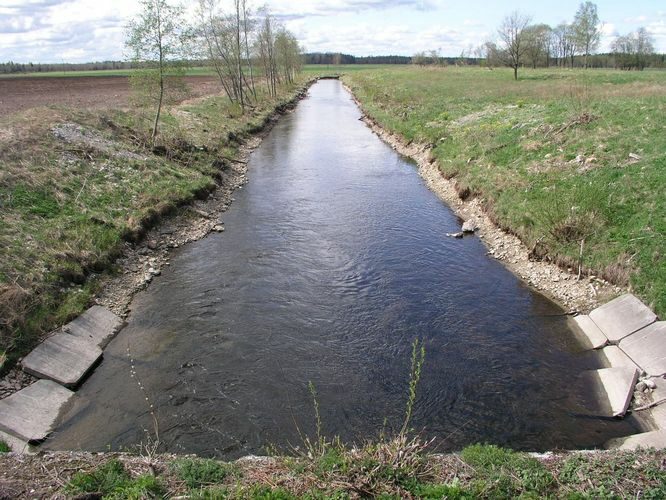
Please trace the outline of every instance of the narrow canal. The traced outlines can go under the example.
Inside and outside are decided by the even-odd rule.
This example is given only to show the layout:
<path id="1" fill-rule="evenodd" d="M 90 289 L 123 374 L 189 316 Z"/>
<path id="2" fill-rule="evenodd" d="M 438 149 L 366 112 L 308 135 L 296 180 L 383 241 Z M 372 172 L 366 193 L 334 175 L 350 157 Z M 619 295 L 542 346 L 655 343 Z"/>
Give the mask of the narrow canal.
<path id="1" fill-rule="evenodd" d="M 148 403 L 156 408 L 160 439 L 167 450 L 228 458 L 263 452 L 268 444 L 284 451 L 302 442 L 298 432 L 314 436 L 314 410 L 308 382 L 315 386 L 324 432 L 353 442 L 376 436 L 383 427 L 399 428 L 404 416 L 412 340 L 422 338 L 427 352 L 412 426 L 437 440 L 439 451 L 454 450 L 474 442 L 488 442 L 529 450 L 590 447 L 632 431 L 628 423 L 579 416 L 574 381 L 583 370 L 599 367 L 595 356 L 578 348 L 559 307 L 526 287 L 491 257 L 477 237 L 453 239 L 444 235 L 459 230 L 460 220 L 426 187 L 411 162 L 395 153 L 359 121 L 360 111 L 338 81 L 320 81 L 292 115 L 283 117 L 251 158 L 248 183 L 224 217 L 226 230 L 180 249 L 172 258 L 172 265 L 133 301 L 129 324 L 107 348 L 103 362 L 77 393 L 76 402 L 47 446 L 59 449 L 130 449 L 155 430 Z M 131 378 L 128 347 L 144 390 Z"/>

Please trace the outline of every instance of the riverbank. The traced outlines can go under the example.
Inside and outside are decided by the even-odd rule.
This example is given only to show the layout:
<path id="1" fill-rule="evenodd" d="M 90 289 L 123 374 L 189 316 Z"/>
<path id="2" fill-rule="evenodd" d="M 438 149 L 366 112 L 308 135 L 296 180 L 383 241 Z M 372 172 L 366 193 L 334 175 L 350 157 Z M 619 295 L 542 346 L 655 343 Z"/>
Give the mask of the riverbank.
<path id="1" fill-rule="evenodd" d="M 466 68 L 420 69 L 400 68 L 348 73 L 343 77 L 376 131 L 401 152 L 415 158 L 425 179 L 463 219 L 474 218 L 491 252 L 528 283 L 570 309 L 587 311 L 626 290 L 632 290 L 660 315 L 666 311 L 666 268 L 663 253 L 666 235 L 666 205 L 657 188 L 663 184 L 664 146 L 663 127 L 649 124 L 666 106 L 666 79 L 660 74 L 626 75 L 615 72 L 580 72 L 538 71 L 526 73 L 523 81 L 510 82 L 508 72 Z"/>
<path id="2" fill-rule="evenodd" d="M 484 241 L 491 256 L 503 262 L 505 266 L 526 283 L 558 303 L 568 312 L 573 313 L 591 310 L 622 292 L 623 289 L 593 275 L 578 279 L 571 268 L 565 269 L 551 262 L 535 260 L 531 257 L 531 251 L 518 237 L 501 228 L 493 221 L 480 200 L 476 198 L 462 199 L 454 181 L 443 176 L 430 145 L 411 142 L 381 126 L 375 119 L 365 113 L 363 120 L 377 135 L 401 154 L 414 160 L 418 166 L 418 170 L 430 189 L 434 192 L 464 221 L 469 221 L 476 228 L 474 232 Z M 355 103 L 363 110 L 363 103 L 354 96 Z M 452 237 L 465 237 L 462 232 L 452 234 Z M 347 87 L 353 96 L 353 91 Z"/>
<path id="3" fill-rule="evenodd" d="M 303 82 L 296 86 L 282 88 L 275 99 L 261 94 L 255 108 L 244 116 L 221 94 L 194 98 L 171 107 L 165 115 L 158 143 L 153 147 L 148 139 L 150 113 L 143 109 L 94 111 L 56 107 L 36 108 L 20 114 L 10 115 L 0 130 L 2 176 L 0 186 L 4 224 L 0 233 L 2 260 L 0 278 L 0 366 L 5 372 L 46 333 L 76 316 L 94 300 L 125 316 L 132 295 L 147 285 L 168 261 L 168 250 L 206 235 L 212 230 L 223 231 L 218 215 L 232 202 L 232 193 L 245 182 L 245 157 L 279 116 L 304 96 L 307 84 Z M 3 381 L 0 396 L 6 396 L 31 381 L 18 372 Z"/>
<path id="4" fill-rule="evenodd" d="M 356 498 L 381 496 L 385 498 L 514 498 L 520 496 L 531 498 L 660 498 L 665 495 L 666 473 L 664 452 L 646 450 L 635 451 L 549 453 L 542 455 L 516 453 L 491 446 L 470 446 L 459 454 L 441 455 L 427 452 L 419 445 L 410 449 L 393 445 L 389 442 L 351 449 L 330 445 L 310 457 L 300 454 L 289 457 L 246 457 L 233 463 L 164 454 L 140 455 L 110 453 L 48 452 L 35 457 L 0 453 L 0 498 L 87 498 L 95 497 L 134 498 L 156 497 L 201 498 Z"/>

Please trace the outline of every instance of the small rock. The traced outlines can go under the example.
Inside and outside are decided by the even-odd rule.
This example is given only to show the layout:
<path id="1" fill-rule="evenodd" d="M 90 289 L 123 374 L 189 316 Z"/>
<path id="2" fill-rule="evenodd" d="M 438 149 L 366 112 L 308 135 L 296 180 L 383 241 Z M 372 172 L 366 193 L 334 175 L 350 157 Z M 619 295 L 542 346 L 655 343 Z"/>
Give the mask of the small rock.
<path id="1" fill-rule="evenodd" d="M 647 389 L 647 384 L 644 382 L 646 381 L 641 381 L 636 384 L 635 389 L 636 391 L 643 392 Z"/>
<path id="2" fill-rule="evenodd" d="M 158 248 L 158 244 L 156 240 L 149 240 L 146 244 L 147 247 L 151 250 L 155 250 Z"/>
<path id="3" fill-rule="evenodd" d="M 575 161 L 580 164 L 584 163 L 585 161 L 585 157 L 582 155 L 580 154 L 575 157 Z"/>
<path id="4" fill-rule="evenodd" d="M 652 390 L 656 389 L 657 386 L 653 379 L 647 379 L 643 381 L 645 383 L 646 387 Z"/>
<path id="5" fill-rule="evenodd" d="M 634 153 L 630 153 L 629 156 L 630 159 L 633 160 L 638 161 L 642 159 L 643 158 L 639 155 Z"/>
<path id="6" fill-rule="evenodd" d="M 218 224 L 213 227 L 213 231 L 218 232 L 224 232 L 225 230 L 224 226 L 220 224 Z"/>
<path id="7" fill-rule="evenodd" d="M 475 232 L 478 228 L 478 226 L 475 220 L 471 219 L 470 219 L 466 221 L 465 221 L 462 226 L 462 231 L 465 233 L 471 233 Z"/>

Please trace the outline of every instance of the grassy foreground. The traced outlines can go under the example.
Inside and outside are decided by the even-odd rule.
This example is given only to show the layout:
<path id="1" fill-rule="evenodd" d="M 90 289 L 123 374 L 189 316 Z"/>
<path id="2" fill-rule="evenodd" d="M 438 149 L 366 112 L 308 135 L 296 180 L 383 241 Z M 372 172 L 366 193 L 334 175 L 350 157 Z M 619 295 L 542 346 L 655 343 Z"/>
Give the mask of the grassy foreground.
<path id="1" fill-rule="evenodd" d="M 152 147 L 149 135 L 153 110 L 135 106 L 132 110 L 89 111 L 59 107 L 38 108 L 5 117 L 0 128 L 0 366 L 7 365 L 34 345 L 41 334 L 79 314 L 88 305 L 99 284 L 95 277 L 110 270 L 126 242 L 136 240 L 161 216 L 198 197 L 204 196 L 217 185 L 223 171 L 248 136 L 262 129 L 274 113 L 285 108 L 300 91 L 300 86 L 282 88 L 277 98 L 260 95 L 256 108 L 244 116 L 221 94 L 171 107 L 163 117 L 157 147 Z"/>
<path id="2" fill-rule="evenodd" d="M 666 72 L 630 72 L 586 70 L 523 70 L 520 81 L 514 82 L 508 69 L 395 67 L 345 73 L 344 79 L 361 103 L 366 113 L 387 129 L 411 141 L 430 144 L 442 174 L 454 181 L 461 198 L 478 197 L 497 224 L 520 237 L 536 258 L 549 260 L 577 271 L 582 242 L 582 264 L 585 272 L 632 289 L 662 317 L 666 315 L 666 120 Z"/>
<path id="3" fill-rule="evenodd" d="M 666 454 L 657 451 L 578 453 L 553 454 L 537 457 L 487 445 L 470 446 L 457 455 L 428 455 L 418 441 L 390 440 L 351 449 L 336 445 L 321 449 L 319 454 L 243 460 L 230 463 L 190 456 L 182 457 L 167 455 L 142 456 L 123 454 L 51 453 L 30 457 L 0 454 L 0 495 L 9 498 L 38 497 L 63 498 L 170 498 L 219 499 L 223 498 L 264 499 L 384 498 L 462 499 L 561 498 L 575 499 L 662 498 L 666 495 Z"/>

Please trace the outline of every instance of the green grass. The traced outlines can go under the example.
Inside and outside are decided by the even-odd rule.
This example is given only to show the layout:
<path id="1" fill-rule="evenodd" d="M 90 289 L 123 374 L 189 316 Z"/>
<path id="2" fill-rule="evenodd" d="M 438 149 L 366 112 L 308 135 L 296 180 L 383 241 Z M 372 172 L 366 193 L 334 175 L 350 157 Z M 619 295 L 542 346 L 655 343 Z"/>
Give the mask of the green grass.
<path id="1" fill-rule="evenodd" d="M 122 463 L 116 459 L 112 459 L 105 464 L 90 472 L 79 472 L 74 475 L 65 488 L 66 492 L 71 495 L 97 494 L 104 498 L 113 499 L 138 499 L 162 497 L 165 493 L 165 488 L 155 476 L 143 475 L 133 478 L 125 469 Z"/>
<path id="2" fill-rule="evenodd" d="M 11 452 L 11 448 L 9 446 L 5 441 L 1 440 L 0 441 L 0 453 L 7 453 Z"/>
<path id="3" fill-rule="evenodd" d="M 430 144 L 442 174 L 453 179 L 459 191 L 479 197 L 498 224 L 517 234 L 538 256 L 576 269 L 581 240 L 585 240 L 583 260 L 585 271 L 632 289 L 661 315 L 666 314 L 666 197 L 662 196 L 666 179 L 666 109 L 666 72 L 524 70 L 516 83 L 505 69 L 395 67 L 349 72 L 343 76 L 367 112 L 383 127 L 401 135 L 407 140 Z"/>
<path id="4" fill-rule="evenodd" d="M 225 464 L 211 459 L 189 458 L 183 458 L 175 461 L 172 465 L 178 476 L 190 490 L 201 489 L 213 485 L 219 484 L 229 477 L 232 477 L 238 474 L 237 468 L 230 464 Z"/>
<path id="5" fill-rule="evenodd" d="M 89 111 L 57 107 L 38 108 L 8 117 L 0 128 L 0 209 L 2 216 L 0 227 L 0 363 L 5 369 L 34 345 L 41 334 L 71 319 L 84 310 L 98 289 L 97 275 L 111 270 L 127 241 L 134 241 L 162 216 L 205 194 L 215 187 L 221 160 L 235 157 L 241 140 L 262 128 L 276 109 L 282 109 L 299 89 L 295 86 L 281 88 L 277 98 L 270 98 L 260 90 L 260 101 L 254 110 L 243 116 L 225 97 L 213 96 L 165 110 L 158 142 L 166 154 L 154 154 L 149 136 L 152 110 L 136 106 L 130 111 Z M 74 141 L 63 140 L 53 132 L 67 123 L 66 131 L 82 130 Z"/>
<path id="6" fill-rule="evenodd" d="M 543 498 L 548 496 L 554 488 L 554 479 L 552 475 L 541 462 L 523 453 L 519 453 L 492 445 L 473 445 L 463 450 L 461 456 L 464 461 L 474 469 L 475 477 L 471 484 L 475 496 L 486 498 L 509 499 L 519 497 Z"/>
<path id="7" fill-rule="evenodd" d="M 403 498 L 468 500 L 473 499 L 616 499 L 633 498 L 660 499 L 666 496 L 666 456 L 662 450 L 555 453 L 539 457 L 491 445 L 471 445 L 456 455 L 434 455 L 423 447 L 409 448 L 409 439 L 390 450 L 390 441 L 380 440 L 357 447 L 336 445 L 334 454 L 319 456 L 276 457 L 268 461 L 247 461 L 232 463 L 189 457 L 153 456 L 150 463 L 157 476 L 131 474 L 119 459 L 115 458 L 95 467 L 87 467 L 80 457 L 70 457 L 85 471 L 77 472 L 59 493 L 74 496 L 94 493 L 105 498 L 131 498 L 182 497 L 197 499 L 292 499 Z M 40 473 L 52 479 L 47 468 L 41 468 L 35 463 L 25 477 L 27 481 L 40 483 Z M 142 471 L 145 467 L 145 459 L 122 459 Z M 406 468 L 405 463 L 418 464 Z"/>

